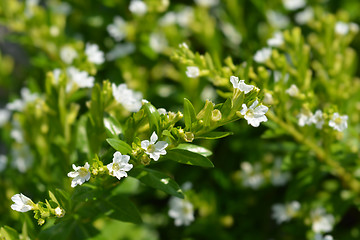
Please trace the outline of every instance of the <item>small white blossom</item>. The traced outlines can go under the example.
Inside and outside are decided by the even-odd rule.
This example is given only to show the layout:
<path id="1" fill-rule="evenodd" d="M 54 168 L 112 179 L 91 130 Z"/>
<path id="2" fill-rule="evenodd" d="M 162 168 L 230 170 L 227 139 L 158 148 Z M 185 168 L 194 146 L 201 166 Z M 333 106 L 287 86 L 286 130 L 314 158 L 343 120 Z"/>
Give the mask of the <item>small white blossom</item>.
<path id="1" fill-rule="evenodd" d="M 94 85 L 94 81 L 95 81 L 94 77 L 90 76 L 89 76 L 88 72 L 84 71 L 80 71 L 80 70 L 74 67 L 71 67 L 67 68 L 67 75 L 69 79 L 69 80 L 66 87 L 66 91 L 68 92 L 72 90 L 74 83 L 77 87 L 82 88 L 92 88 Z"/>
<path id="2" fill-rule="evenodd" d="M 272 26 L 275 28 L 281 29 L 285 28 L 289 25 L 290 21 L 288 17 L 287 16 L 275 11 L 270 10 L 266 12 L 266 16 L 271 26 Z"/>
<path id="3" fill-rule="evenodd" d="M 314 13 L 313 8 L 309 7 L 308 7 L 303 10 L 304 11 L 298 12 L 295 16 L 295 22 L 300 25 L 303 25 L 307 23 L 313 19 L 314 17 Z"/>
<path id="4" fill-rule="evenodd" d="M 37 100 L 40 96 L 36 93 L 31 93 L 29 89 L 27 88 L 22 88 L 20 94 L 21 92 L 21 99 L 18 99 L 6 105 L 6 109 L 10 110 L 11 111 L 23 111 L 23 110 L 28 103 L 31 103 Z"/>
<path id="5" fill-rule="evenodd" d="M 157 141 L 158 139 L 157 133 L 153 132 L 150 138 L 150 142 L 149 140 L 145 140 L 141 141 L 141 148 L 145 150 L 145 153 L 149 155 L 149 157 L 155 160 L 156 162 L 160 157 L 160 155 L 166 155 L 166 150 L 165 150 L 168 145 L 168 143 L 164 141 Z"/>
<path id="6" fill-rule="evenodd" d="M 176 20 L 179 26 L 184 27 L 184 28 L 189 26 L 192 21 L 193 21 L 194 17 L 194 12 L 192 8 L 190 7 L 185 7 L 185 8 L 178 12 L 176 16 Z"/>
<path id="7" fill-rule="evenodd" d="M 232 24 L 228 23 L 225 23 L 221 25 L 221 29 L 229 42 L 233 44 L 234 45 L 239 45 L 242 41 L 242 36 L 235 28 Z"/>
<path id="8" fill-rule="evenodd" d="M 319 233 L 328 232 L 332 231 L 335 220 L 334 216 L 330 214 L 327 214 L 324 208 L 320 207 L 315 209 L 310 213 L 312 222 L 312 229 L 315 233 Z"/>
<path id="9" fill-rule="evenodd" d="M 282 160 L 278 158 L 275 161 L 273 169 L 271 171 L 271 183 L 275 186 L 283 186 L 288 182 L 291 177 L 291 174 L 288 172 L 282 171 L 281 168 L 282 164 Z"/>
<path id="10" fill-rule="evenodd" d="M 123 18 L 122 18 L 119 16 L 115 16 L 112 24 L 110 24 L 107 26 L 107 30 L 112 37 L 117 41 L 121 41 L 122 40 L 126 37 L 127 33 L 126 28 L 126 23 Z"/>
<path id="11" fill-rule="evenodd" d="M 318 233 L 316 234 L 315 235 L 314 240 L 334 240 L 334 238 L 330 235 L 329 235 L 322 236 L 322 234 Z"/>
<path id="12" fill-rule="evenodd" d="M 241 167 L 241 171 L 240 175 L 242 180 L 242 185 L 245 187 L 249 187 L 253 189 L 257 189 L 262 185 L 264 181 L 264 177 L 261 171 L 261 165 L 258 163 L 257 162 L 254 166 L 252 165 L 248 162 L 242 162 L 240 166 Z"/>
<path id="13" fill-rule="evenodd" d="M 167 115 L 167 113 L 166 109 L 162 108 L 158 108 L 157 110 L 160 115 Z"/>
<path id="14" fill-rule="evenodd" d="M 186 73 L 187 77 L 191 78 L 195 78 L 199 77 L 200 73 L 200 71 L 198 67 L 194 66 L 190 66 L 186 68 L 188 69 L 187 70 Z"/>
<path id="15" fill-rule="evenodd" d="M 194 216 L 194 210 L 193 206 L 190 201 L 189 201 L 185 199 L 181 199 L 176 197 L 172 197 L 169 202 L 170 208 L 168 212 L 169 216 L 175 220 L 175 226 L 182 226 L 182 225 L 186 226 L 190 225 L 190 223 L 194 221 L 195 217 Z"/>
<path id="16" fill-rule="evenodd" d="M 267 121 L 267 117 L 265 115 L 269 108 L 263 105 L 259 105 L 258 106 L 259 102 L 258 100 L 255 100 L 252 105 L 249 108 L 245 105 L 247 104 L 242 104 L 242 109 L 240 112 L 244 117 L 247 120 L 248 124 L 254 126 L 252 127 L 257 127 L 259 126 L 261 122 L 265 122 Z"/>
<path id="17" fill-rule="evenodd" d="M 283 46 L 284 40 L 283 36 L 281 32 L 275 32 L 273 35 L 273 37 L 267 40 L 267 42 L 268 46 L 273 47 L 280 47 L 282 44 Z"/>
<path id="18" fill-rule="evenodd" d="M 86 54 L 89 61 L 95 64 L 101 64 L 105 61 L 104 57 L 104 53 L 100 50 L 99 51 L 99 47 L 97 44 L 93 44 L 87 43 L 86 46 L 85 50 L 85 54 Z"/>
<path id="19" fill-rule="evenodd" d="M 204 7 L 211 7 L 215 6 L 219 4 L 219 0 L 194 0 L 197 5 Z"/>
<path id="20" fill-rule="evenodd" d="M 232 84 L 234 89 L 239 89 L 242 93 L 243 91 L 245 95 L 246 94 L 253 90 L 255 86 L 251 85 L 247 85 L 244 80 L 239 80 L 239 78 L 234 76 L 232 76 L 230 77 L 230 81 Z"/>
<path id="21" fill-rule="evenodd" d="M 112 92 L 115 99 L 118 103 L 122 104 L 123 107 L 127 110 L 131 112 L 135 112 L 139 111 L 142 105 L 142 96 L 141 92 L 134 91 L 128 88 L 126 84 L 120 84 L 118 87 L 114 84 L 112 84 Z"/>
<path id="22" fill-rule="evenodd" d="M 0 127 L 4 126 L 10 119 L 11 115 L 11 112 L 7 109 L 0 109 Z"/>
<path id="23" fill-rule="evenodd" d="M 31 210 L 34 209 L 35 205 L 32 200 L 21 193 L 19 194 L 17 194 L 11 197 L 11 200 L 15 203 L 11 205 L 11 208 L 16 211 L 21 212 L 26 212 Z"/>
<path id="24" fill-rule="evenodd" d="M 63 62 L 67 64 L 72 64 L 73 61 L 78 55 L 76 51 L 73 47 L 69 46 L 65 46 L 60 49 L 60 57 Z"/>
<path id="25" fill-rule="evenodd" d="M 311 117 L 310 121 L 317 126 L 316 127 L 316 128 L 321 129 L 323 125 L 325 122 L 323 116 L 323 114 L 321 110 L 317 110 L 313 116 Z"/>
<path id="26" fill-rule="evenodd" d="M 83 167 L 79 166 L 78 167 L 73 164 L 72 166 L 74 170 L 74 171 L 68 173 L 67 177 L 73 178 L 72 182 L 71 183 L 71 187 L 75 187 L 78 185 L 82 185 L 85 181 L 89 181 L 91 175 L 89 169 L 90 166 L 87 161 Z"/>
<path id="27" fill-rule="evenodd" d="M 292 201 L 292 202 L 284 204 L 274 204 L 272 207 L 272 212 L 273 210 L 272 217 L 277 223 L 278 224 L 289 221 L 296 216 L 296 215 L 300 209 L 301 206 L 299 202 L 295 201 Z"/>
<path id="28" fill-rule="evenodd" d="M 289 89 L 288 88 L 285 92 L 289 95 L 293 97 L 297 96 L 300 92 L 298 88 L 295 84 L 292 84 Z"/>
<path id="29" fill-rule="evenodd" d="M 55 211 L 55 215 L 60 218 L 64 216 L 65 215 L 65 211 L 61 208 L 60 207 L 56 207 L 54 211 Z"/>
<path id="30" fill-rule="evenodd" d="M 263 48 L 259 50 L 255 53 L 254 58 L 254 60 L 258 63 L 264 63 L 271 57 L 272 53 L 272 49 L 270 48 Z"/>
<path id="31" fill-rule="evenodd" d="M 168 45 L 167 39 L 166 38 L 164 34 L 158 33 L 153 33 L 150 35 L 149 44 L 150 46 L 153 51 L 157 53 L 160 53 L 164 51 Z"/>
<path id="32" fill-rule="evenodd" d="M 340 21 L 338 21 L 335 25 L 335 32 L 340 35 L 344 35 L 348 34 L 348 33 L 350 29 L 348 24 L 344 22 Z"/>
<path id="33" fill-rule="evenodd" d="M 126 172 L 132 169 L 133 167 L 133 165 L 128 163 L 130 159 L 130 156 L 126 155 L 122 155 L 120 152 L 116 151 L 113 156 L 113 162 L 107 165 L 107 167 L 111 176 L 113 176 L 119 179 L 119 180 L 124 177 L 126 177 L 128 176 Z"/>
<path id="34" fill-rule="evenodd" d="M 118 59 L 118 58 L 122 58 L 131 54 L 135 51 L 136 48 L 134 44 L 132 43 L 125 43 L 123 44 L 118 44 L 110 51 L 106 54 L 106 58 L 108 61 L 112 61 Z"/>
<path id="35" fill-rule="evenodd" d="M 3 172 L 5 169 L 7 165 L 8 160 L 6 155 L 0 155 L 0 172 Z"/>
<path id="36" fill-rule="evenodd" d="M 22 143 L 20 144 L 15 144 L 12 146 L 11 153 L 11 159 L 12 159 L 11 163 L 12 167 L 16 168 L 19 172 L 24 173 L 31 167 L 34 161 L 34 158 L 31 152 L 30 147 L 26 144 Z"/>
<path id="37" fill-rule="evenodd" d="M 302 127 L 306 125 L 311 125 L 313 122 L 313 114 L 309 111 L 305 111 L 305 110 L 303 111 L 297 116 L 298 120 L 298 125 Z"/>
<path id="38" fill-rule="evenodd" d="M 274 100 L 272 94 L 268 92 L 267 91 L 264 95 L 264 97 L 263 102 L 268 105 L 270 105 L 274 104 Z"/>
<path id="39" fill-rule="evenodd" d="M 352 23 L 349 23 L 350 32 L 351 31 L 355 33 L 358 33 L 359 31 L 359 25 L 355 23 L 351 22 Z"/>
<path id="40" fill-rule="evenodd" d="M 24 133 L 22 128 L 20 122 L 15 119 L 14 119 L 11 124 L 12 126 L 10 133 L 11 138 L 16 142 L 19 143 L 23 143 L 24 141 Z"/>
<path id="41" fill-rule="evenodd" d="M 56 26 L 52 26 L 49 28 L 49 32 L 51 36 L 56 37 L 60 34 L 60 31 L 58 27 Z"/>
<path id="42" fill-rule="evenodd" d="M 161 26 L 165 26 L 174 25 L 176 22 L 176 13 L 171 11 L 169 12 L 168 12 L 163 16 L 159 19 L 159 25 Z"/>
<path id="43" fill-rule="evenodd" d="M 59 79 L 62 72 L 61 69 L 57 68 L 52 71 L 52 72 L 54 79 L 54 83 L 57 84 L 59 83 Z"/>
<path id="44" fill-rule="evenodd" d="M 283 78 L 283 76 L 282 72 L 278 71 L 275 71 L 273 72 L 274 76 L 274 82 L 276 83 L 280 81 L 282 78 L 285 83 L 289 80 L 289 76 L 290 77 L 288 73 L 287 72 Z"/>
<path id="45" fill-rule="evenodd" d="M 332 118 L 329 122 L 329 126 L 333 128 L 338 131 L 342 132 L 343 131 L 348 127 L 347 123 L 348 117 L 347 115 L 340 115 L 337 112 L 333 114 Z"/>
<path id="46" fill-rule="evenodd" d="M 306 1 L 304 0 L 282 0 L 283 4 L 286 9 L 291 11 L 296 10 L 302 8 L 306 5 Z"/>
<path id="47" fill-rule="evenodd" d="M 136 15 L 141 16 L 143 16 L 147 11 L 147 6 L 143 1 L 139 0 L 132 0 L 130 3 L 129 8 L 130 12 L 131 12 Z"/>

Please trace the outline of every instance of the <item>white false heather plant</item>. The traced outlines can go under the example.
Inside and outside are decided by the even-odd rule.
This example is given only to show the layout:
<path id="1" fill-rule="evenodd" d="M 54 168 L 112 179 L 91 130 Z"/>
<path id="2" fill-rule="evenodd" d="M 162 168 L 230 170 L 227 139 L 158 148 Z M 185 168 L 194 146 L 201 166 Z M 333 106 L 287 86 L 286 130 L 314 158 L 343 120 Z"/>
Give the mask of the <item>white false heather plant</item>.
<path id="1" fill-rule="evenodd" d="M 276 204 L 272 206 L 272 208 L 273 214 L 272 212 L 272 217 L 277 223 L 278 224 L 289 221 L 297 215 L 299 211 L 301 206 L 299 202 L 297 201 L 292 201 L 292 202 L 284 204 Z"/>
<path id="2" fill-rule="evenodd" d="M 194 214 L 194 210 L 193 206 L 191 202 L 185 199 L 181 199 L 176 197 L 172 197 L 169 202 L 170 208 L 168 212 L 169 216 L 175 220 L 175 226 L 187 226 L 191 224 L 194 220 L 195 219 Z"/>
<path id="3" fill-rule="evenodd" d="M 87 43 L 86 46 L 85 50 L 85 54 L 86 54 L 89 61 L 95 64 L 100 64 L 104 63 L 105 59 L 104 57 L 104 53 L 100 50 L 98 45 L 96 44 Z"/>
<path id="4" fill-rule="evenodd" d="M 242 114 L 246 120 L 247 120 L 248 124 L 254 126 L 252 127 L 257 127 L 259 126 L 261 122 L 265 122 L 268 120 L 266 116 L 265 115 L 269 108 L 261 104 L 258 103 L 260 102 L 256 99 L 251 105 L 248 109 L 247 104 L 243 104 L 242 106 L 242 110 L 240 112 L 241 116 Z"/>
<path id="5" fill-rule="evenodd" d="M 90 166 L 88 162 L 86 162 L 84 166 L 76 166 L 74 163 L 72 166 L 74 170 L 74 171 L 68 173 L 68 177 L 73 178 L 72 182 L 71 183 L 71 187 L 76 187 L 77 185 L 81 185 L 87 181 L 89 181 L 91 176 L 91 174 L 89 168 Z"/>
<path id="6" fill-rule="evenodd" d="M 128 88 L 126 84 L 121 84 L 117 86 L 114 84 L 112 84 L 112 90 L 113 96 L 118 103 L 122 104 L 123 107 L 127 110 L 131 112 L 138 112 L 142 105 L 142 96 L 141 92 L 137 92 L 132 90 Z"/>
<path id="7" fill-rule="evenodd" d="M 168 145 L 168 143 L 164 141 L 158 141 L 158 137 L 156 133 L 154 132 L 153 132 L 150 138 L 150 142 L 149 140 L 145 140 L 141 141 L 141 148 L 145 150 L 145 153 L 149 155 L 149 157 L 156 161 L 160 158 L 161 155 L 166 155 L 166 150 L 165 150 Z"/>
<path id="8" fill-rule="evenodd" d="M 329 122 L 329 126 L 336 130 L 340 132 L 344 131 L 348 126 L 347 124 L 348 116 L 346 115 L 339 115 L 339 113 L 335 112 L 337 113 L 334 113 L 330 121 Z"/>
<path id="9" fill-rule="evenodd" d="M 125 173 L 133 168 L 133 165 L 128 163 L 130 159 L 130 156 L 126 155 L 122 155 L 120 152 L 116 151 L 113 156 L 113 162 L 107 165 L 107 169 L 109 170 L 109 174 L 112 176 L 116 177 L 119 180 L 124 177 L 127 177 L 127 173 Z"/>
<path id="10" fill-rule="evenodd" d="M 13 196 L 11 199 L 14 203 L 11 206 L 12 209 L 19 212 L 26 212 L 34 209 L 36 205 L 34 203 L 32 200 L 21 193 Z"/>
<path id="11" fill-rule="evenodd" d="M 232 76 L 230 77 L 230 81 L 232 84 L 234 89 L 238 89 L 239 90 L 245 94 L 246 94 L 253 90 L 255 86 L 251 85 L 247 85 L 244 80 L 239 80 L 239 78 L 234 76 Z"/>

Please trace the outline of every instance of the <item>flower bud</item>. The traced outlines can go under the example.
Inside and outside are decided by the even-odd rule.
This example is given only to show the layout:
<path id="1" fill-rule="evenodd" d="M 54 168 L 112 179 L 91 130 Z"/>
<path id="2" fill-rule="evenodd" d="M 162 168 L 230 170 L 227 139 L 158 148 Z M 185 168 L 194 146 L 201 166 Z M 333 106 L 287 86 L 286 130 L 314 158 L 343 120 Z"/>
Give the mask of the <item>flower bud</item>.
<path id="1" fill-rule="evenodd" d="M 220 111 L 221 110 L 216 109 L 212 111 L 211 120 L 214 121 L 220 121 L 222 117 L 222 115 Z"/>
<path id="2" fill-rule="evenodd" d="M 192 142 L 194 139 L 194 134 L 191 132 L 186 132 L 184 135 L 184 140 L 187 142 Z"/>

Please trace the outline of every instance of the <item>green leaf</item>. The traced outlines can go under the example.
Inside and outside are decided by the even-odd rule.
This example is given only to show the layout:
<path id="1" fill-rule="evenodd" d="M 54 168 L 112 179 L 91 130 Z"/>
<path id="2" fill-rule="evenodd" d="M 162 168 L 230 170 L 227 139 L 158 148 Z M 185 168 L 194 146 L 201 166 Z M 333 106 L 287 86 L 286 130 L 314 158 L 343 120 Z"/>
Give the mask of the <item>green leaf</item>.
<path id="1" fill-rule="evenodd" d="M 48 193 L 49 191 L 49 196 L 52 201 L 58 203 L 56 204 L 60 205 L 57 199 L 53 193 L 49 190 Z"/>
<path id="2" fill-rule="evenodd" d="M 196 121 L 196 113 L 194 108 L 192 104 L 188 99 L 184 98 L 184 117 L 186 129 L 191 131 L 191 127 L 192 123 Z"/>
<path id="3" fill-rule="evenodd" d="M 231 100 L 232 99 L 228 98 L 227 99 L 222 106 L 220 110 L 224 119 L 226 119 L 228 116 L 231 110 Z"/>
<path id="4" fill-rule="evenodd" d="M 118 151 L 123 154 L 130 154 L 132 151 L 132 149 L 130 145 L 129 145 L 125 142 L 121 140 L 112 138 L 109 138 L 105 140 L 117 151 Z"/>
<path id="5" fill-rule="evenodd" d="M 68 219 L 66 220 L 60 221 L 59 223 L 52 226 L 44 230 L 40 233 L 39 238 L 41 240 L 62 240 L 71 239 L 69 238 L 72 234 L 73 231 L 77 226 L 78 228 L 77 221 L 74 221 L 74 219 Z"/>
<path id="6" fill-rule="evenodd" d="M 168 150 L 167 154 L 164 156 L 168 159 L 184 164 L 200 166 L 205 167 L 214 167 L 213 163 L 207 158 L 201 155 L 187 150 L 181 149 L 170 149 L 172 150 Z"/>
<path id="7" fill-rule="evenodd" d="M 114 219 L 126 222 L 130 222 L 138 224 L 142 224 L 142 220 L 139 212 L 134 204 L 127 198 L 123 196 L 119 195 L 115 196 L 113 196 L 105 200 L 98 203 L 98 209 L 102 212 L 107 216 Z"/>
<path id="8" fill-rule="evenodd" d="M 148 117 L 150 127 L 151 131 L 156 131 L 157 134 L 159 134 L 159 132 L 160 126 L 159 128 L 160 122 L 160 115 L 157 110 L 153 105 L 148 102 L 143 105 L 143 106 Z"/>
<path id="9" fill-rule="evenodd" d="M 203 134 L 199 136 L 194 137 L 197 139 L 218 139 L 226 137 L 230 135 L 234 135 L 233 134 L 232 132 L 208 132 L 210 133 Z"/>
<path id="10" fill-rule="evenodd" d="M 208 157 L 212 155 L 212 152 L 209 150 L 203 147 L 194 144 L 182 143 L 184 144 L 180 144 L 175 148 L 187 150 L 195 153 L 200 154 L 205 157 Z"/>
<path id="11" fill-rule="evenodd" d="M 180 198 L 184 198 L 180 188 L 176 182 L 164 173 L 152 169 L 144 168 L 135 168 L 130 172 L 130 176 L 137 178 L 139 180 L 146 185 L 163 191 L 169 194 Z"/>
<path id="12" fill-rule="evenodd" d="M 105 118 L 104 116 L 104 124 L 108 137 L 112 137 L 111 138 L 115 137 L 116 138 L 121 132 L 122 134 L 122 128 L 119 122 L 113 116 L 109 115 L 108 114 Z"/>
<path id="13" fill-rule="evenodd" d="M 19 235 L 17 231 L 14 229 L 8 226 L 3 226 L 5 227 L 1 227 L 0 232 L 0 236 L 1 240 L 3 238 L 7 240 L 17 240 L 19 239 Z"/>
<path id="14" fill-rule="evenodd" d="M 207 100 L 206 103 L 204 111 L 203 122 L 204 120 L 204 126 L 206 127 L 210 126 L 212 113 L 213 107 L 214 109 L 213 103 Z"/>

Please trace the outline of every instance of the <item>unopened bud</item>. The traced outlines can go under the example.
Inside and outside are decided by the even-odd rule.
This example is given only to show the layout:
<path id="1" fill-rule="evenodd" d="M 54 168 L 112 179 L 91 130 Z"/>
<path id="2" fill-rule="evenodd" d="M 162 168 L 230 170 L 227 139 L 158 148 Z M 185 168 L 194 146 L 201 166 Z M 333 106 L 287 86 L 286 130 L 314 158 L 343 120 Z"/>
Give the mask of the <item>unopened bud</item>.
<path id="1" fill-rule="evenodd" d="M 184 140 L 187 142 L 192 142 L 194 139 L 194 134 L 191 132 L 186 132 L 184 135 Z"/>
<path id="2" fill-rule="evenodd" d="M 217 121 L 221 120 L 222 116 L 221 112 L 219 111 L 221 110 L 216 109 L 212 111 L 212 113 L 211 117 L 212 121 Z"/>

